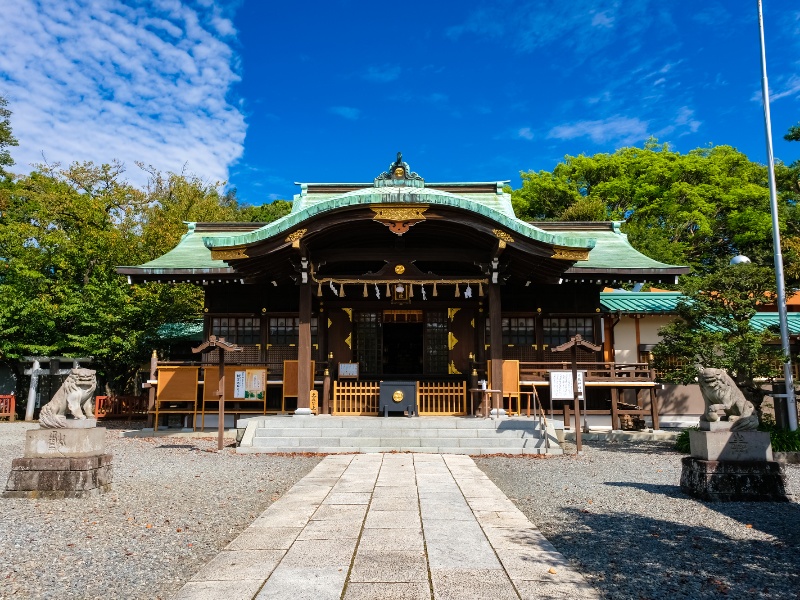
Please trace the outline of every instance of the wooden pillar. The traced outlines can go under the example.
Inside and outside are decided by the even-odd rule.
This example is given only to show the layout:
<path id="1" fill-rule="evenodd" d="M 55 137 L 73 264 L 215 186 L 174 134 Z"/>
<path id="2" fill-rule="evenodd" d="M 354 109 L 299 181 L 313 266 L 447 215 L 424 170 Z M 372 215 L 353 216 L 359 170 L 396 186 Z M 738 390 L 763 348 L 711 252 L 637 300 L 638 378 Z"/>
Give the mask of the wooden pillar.
<path id="1" fill-rule="evenodd" d="M 148 383 L 149 387 L 148 392 L 148 401 L 147 424 L 147 428 L 152 428 L 154 421 L 154 414 L 155 406 L 156 390 L 153 384 Z M 151 357 L 150 364 L 149 381 L 155 381 L 157 376 L 157 370 L 158 362 L 157 351 L 153 350 Z"/>
<path id="2" fill-rule="evenodd" d="M 660 430 L 659 413 L 659 409 L 656 390 L 653 386 L 649 389 L 651 406 L 652 427 L 654 431 Z M 655 370 L 651 368 L 650 374 L 651 380 L 655 381 L 656 375 Z"/>
<path id="3" fill-rule="evenodd" d="M 298 352 L 298 394 L 296 414 L 311 414 L 310 407 L 310 399 L 311 383 L 313 375 L 310 371 L 311 367 L 311 310 L 312 290 L 310 284 L 300 284 L 299 289 L 299 329 Z"/>
<path id="4" fill-rule="evenodd" d="M 500 285 L 496 284 L 488 284 L 490 334 L 490 338 L 489 342 L 490 346 L 488 358 L 492 361 L 491 372 L 492 389 L 503 390 L 503 379 L 502 374 L 503 370 L 502 355 L 503 357 L 502 338 L 501 303 Z"/>
<path id="5" fill-rule="evenodd" d="M 612 431 L 615 430 L 620 429 L 620 426 L 618 410 L 619 390 L 612 387 L 610 391 L 611 395 L 611 415 Z"/>

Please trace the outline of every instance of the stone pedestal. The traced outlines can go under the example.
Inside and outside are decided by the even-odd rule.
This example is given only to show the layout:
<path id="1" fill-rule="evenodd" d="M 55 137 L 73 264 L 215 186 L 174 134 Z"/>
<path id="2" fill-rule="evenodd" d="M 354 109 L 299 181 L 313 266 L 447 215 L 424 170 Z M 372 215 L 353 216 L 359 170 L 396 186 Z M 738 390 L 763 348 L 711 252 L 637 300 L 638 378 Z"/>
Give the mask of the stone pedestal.
<path id="1" fill-rule="evenodd" d="M 773 461 L 709 461 L 686 456 L 682 461 L 683 465 L 680 483 L 682 492 L 705 501 L 789 501 L 790 497 L 786 493 L 784 464 Z"/>
<path id="2" fill-rule="evenodd" d="M 681 488 L 684 493 L 706 501 L 788 501 L 785 482 L 785 466 L 773 460 L 769 433 L 756 431 L 730 431 L 720 430 L 690 431 L 691 456 L 682 460 Z"/>
<path id="3" fill-rule="evenodd" d="M 105 428 L 95 427 L 86 420 L 67 421 L 72 427 L 48 429 L 37 429 L 26 432 L 25 457 L 14 459 L 3 497 L 54 498 L 81 497 L 103 493 L 109 490 L 112 480 L 112 455 L 105 453 Z"/>

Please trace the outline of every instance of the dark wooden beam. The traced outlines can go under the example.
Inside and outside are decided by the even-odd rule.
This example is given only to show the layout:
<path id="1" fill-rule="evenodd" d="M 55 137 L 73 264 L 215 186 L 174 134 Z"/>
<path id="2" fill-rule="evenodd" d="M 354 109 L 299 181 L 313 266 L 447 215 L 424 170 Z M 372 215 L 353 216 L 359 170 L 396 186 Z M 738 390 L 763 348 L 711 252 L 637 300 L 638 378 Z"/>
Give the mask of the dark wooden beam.
<path id="1" fill-rule="evenodd" d="M 310 396 L 312 375 L 310 371 L 311 365 L 311 313 L 312 293 L 311 284 L 299 285 L 299 329 L 298 352 L 298 391 L 297 410 L 305 414 L 310 407 Z"/>

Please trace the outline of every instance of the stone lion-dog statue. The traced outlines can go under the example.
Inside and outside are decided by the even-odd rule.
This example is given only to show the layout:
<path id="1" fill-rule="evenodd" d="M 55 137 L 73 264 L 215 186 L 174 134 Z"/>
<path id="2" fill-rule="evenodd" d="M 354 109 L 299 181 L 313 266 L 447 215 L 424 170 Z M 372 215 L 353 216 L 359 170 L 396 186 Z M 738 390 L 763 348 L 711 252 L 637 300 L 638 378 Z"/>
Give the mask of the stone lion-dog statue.
<path id="1" fill-rule="evenodd" d="M 83 368 L 73 368 L 61 386 L 50 401 L 41 409 L 39 420 L 41 426 L 48 428 L 62 428 L 66 426 L 67 410 L 76 420 L 83 420 L 89 418 L 94 418 L 94 394 L 97 384 L 95 371 Z"/>
<path id="2" fill-rule="evenodd" d="M 700 417 L 700 421 L 715 422 L 721 420 L 717 410 L 723 410 L 731 424 L 731 431 L 752 430 L 758 429 L 759 421 L 754 405 L 746 398 L 733 380 L 724 369 L 699 367 L 698 381 L 705 404 L 705 413 Z"/>

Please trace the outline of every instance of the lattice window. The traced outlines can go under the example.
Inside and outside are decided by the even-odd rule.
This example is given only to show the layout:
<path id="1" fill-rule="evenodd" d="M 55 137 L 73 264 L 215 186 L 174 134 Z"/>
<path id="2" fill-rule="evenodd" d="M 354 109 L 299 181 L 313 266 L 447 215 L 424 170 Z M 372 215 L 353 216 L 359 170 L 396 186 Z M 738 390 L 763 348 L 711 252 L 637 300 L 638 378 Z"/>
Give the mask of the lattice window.
<path id="1" fill-rule="evenodd" d="M 299 317 L 284 316 L 286 317 L 270 317 L 268 327 L 269 335 L 268 342 L 273 346 L 290 346 L 297 345 L 299 338 Z M 318 321 L 317 317 L 312 317 L 310 326 L 311 330 L 311 341 L 312 345 L 317 344 L 318 325 Z"/>
<path id="2" fill-rule="evenodd" d="M 355 312 L 354 317 L 354 330 L 356 358 L 360 365 L 361 374 L 381 374 L 381 365 L 382 331 L 381 326 L 382 314 L 377 312 Z"/>
<path id="3" fill-rule="evenodd" d="M 261 342 L 261 319 L 258 317 L 213 317 L 211 320 L 210 334 L 222 337 L 227 341 L 241 346 L 256 345 Z"/>
<path id="4" fill-rule="evenodd" d="M 502 340 L 503 345 L 522 346 L 531 346 L 536 344 L 535 317 L 504 317 L 501 319 L 502 329 Z"/>
<path id="5" fill-rule="evenodd" d="M 428 311 L 426 316 L 425 329 L 425 341 L 424 372 L 430 375 L 448 373 L 448 336 L 447 315 L 445 311 Z"/>
<path id="6" fill-rule="evenodd" d="M 594 319 L 591 317 L 550 317 L 542 319 L 543 339 L 543 343 L 551 348 L 562 344 L 568 341 L 577 334 L 581 335 L 583 339 L 590 342 L 594 342 Z"/>

